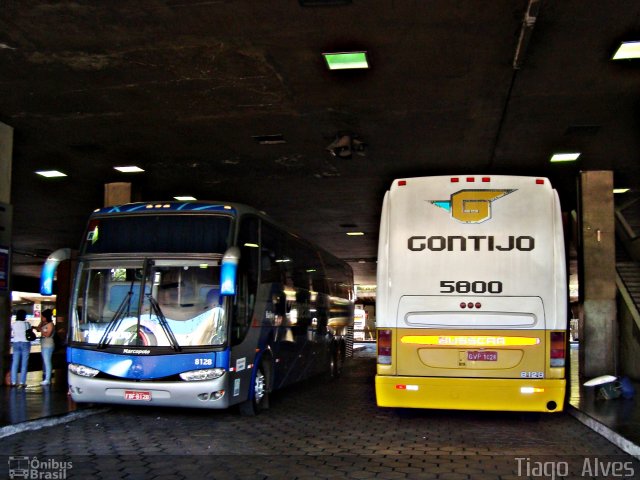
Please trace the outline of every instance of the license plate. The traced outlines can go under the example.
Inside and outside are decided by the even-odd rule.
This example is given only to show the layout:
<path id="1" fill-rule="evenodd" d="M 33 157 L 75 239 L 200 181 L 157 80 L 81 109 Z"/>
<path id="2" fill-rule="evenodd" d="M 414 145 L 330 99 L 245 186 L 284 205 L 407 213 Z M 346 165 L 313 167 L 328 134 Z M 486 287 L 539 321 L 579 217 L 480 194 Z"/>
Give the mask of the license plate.
<path id="1" fill-rule="evenodd" d="M 497 361 L 498 355 L 496 351 L 467 351 L 467 361 Z"/>
<path id="2" fill-rule="evenodd" d="M 125 400 L 140 401 L 151 401 L 151 393 L 147 391 L 125 391 L 124 396 Z"/>

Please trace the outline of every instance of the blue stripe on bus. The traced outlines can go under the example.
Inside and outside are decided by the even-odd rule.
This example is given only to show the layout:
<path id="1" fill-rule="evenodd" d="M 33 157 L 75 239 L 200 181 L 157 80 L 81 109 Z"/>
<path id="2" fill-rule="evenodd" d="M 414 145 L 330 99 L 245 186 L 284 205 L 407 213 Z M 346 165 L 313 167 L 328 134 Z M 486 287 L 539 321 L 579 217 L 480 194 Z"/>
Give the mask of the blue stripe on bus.
<path id="1" fill-rule="evenodd" d="M 149 202 L 147 203 L 140 203 L 108 207 L 97 210 L 93 214 L 100 214 L 123 213 L 132 212 L 140 210 L 150 213 L 155 213 L 159 211 L 221 211 L 227 213 L 237 213 L 235 208 L 225 208 L 225 205 L 219 204 L 189 203 L 165 202 Z M 162 208 L 148 208 L 149 205 L 160 205 Z"/>
<path id="2" fill-rule="evenodd" d="M 212 352 L 181 354 L 151 355 L 124 355 L 92 350 L 72 348 L 70 346 L 67 350 L 67 361 L 97 369 L 105 373 L 116 377 L 139 380 L 159 378 L 178 374 L 186 371 L 210 368 L 229 368 L 229 350 L 218 352 Z"/>

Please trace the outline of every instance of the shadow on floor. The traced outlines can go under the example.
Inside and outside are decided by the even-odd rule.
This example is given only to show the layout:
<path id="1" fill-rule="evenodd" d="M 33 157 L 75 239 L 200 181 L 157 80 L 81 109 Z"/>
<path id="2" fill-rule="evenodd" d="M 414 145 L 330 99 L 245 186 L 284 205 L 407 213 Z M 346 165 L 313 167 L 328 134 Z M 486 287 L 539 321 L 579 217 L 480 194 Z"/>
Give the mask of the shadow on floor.
<path id="1" fill-rule="evenodd" d="M 583 386 L 578 376 L 578 344 L 572 344 L 571 353 L 570 397 L 567 409 L 569 413 L 628 453 L 640 459 L 640 407 L 638 403 L 640 396 L 640 385 L 635 381 L 636 396 L 631 399 L 620 398 L 609 400 L 598 399 L 596 388 Z M 28 374 L 26 388 L 18 388 L 6 386 L 2 388 L 0 399 L 0 437 L 20 431 L 20 425 L 28 425 L 39 420 L 66 415 L 81 410 L 90 411 L 92 406 L 76 405 L 67 394 L 66 365 L 58 363 L 59 368 L 55 370 L 53 383 L 48 386 L 41 386 L 42 371 L 33 371 Z M 375 344 L 367 343 L 355 344 L 354 353 L 356 357 L 375 356 Z"/>

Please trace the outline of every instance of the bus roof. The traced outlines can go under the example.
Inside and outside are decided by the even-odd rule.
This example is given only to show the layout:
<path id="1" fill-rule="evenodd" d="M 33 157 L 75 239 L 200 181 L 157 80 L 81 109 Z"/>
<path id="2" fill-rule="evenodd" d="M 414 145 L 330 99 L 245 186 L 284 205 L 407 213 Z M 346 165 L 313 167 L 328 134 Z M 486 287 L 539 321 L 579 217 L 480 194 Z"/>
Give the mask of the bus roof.
<path id="1" fill-rule="evenodd" d="M 204 213 L 210 212 L 215 213 L 220 213 L 237 214 L 241 212 L 251 212 L 262 216 L 266 216 L 266 214 L 246 205 L 230 202 L 204 201 L 151 201 L 149 202 L 139 202 L 105 207 L 94 210 L 91 216 L 98 215 L 120 214 L 127 213 L 151 213 L 155 214 L 165 212 L 186 211 Z"/>

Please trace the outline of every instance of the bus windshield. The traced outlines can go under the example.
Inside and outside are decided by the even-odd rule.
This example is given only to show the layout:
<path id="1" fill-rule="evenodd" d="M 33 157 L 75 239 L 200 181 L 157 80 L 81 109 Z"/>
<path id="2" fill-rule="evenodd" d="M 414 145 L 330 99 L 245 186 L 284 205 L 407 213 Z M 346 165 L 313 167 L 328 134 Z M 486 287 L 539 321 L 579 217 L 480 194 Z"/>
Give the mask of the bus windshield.
<path id="1" fill-rule="evenodd" d="M 220 267 L 216 260 L 173 260 L 148 258 L 128 261 L 87 261 L 82 263 L 75 296 L 74 317 L 72 321 L 72 341 L 104 348 L 117 345 L 144 347 L 170 347 L 177 351 L 185 347 L 195 347 L 221 345 L 226 342 L 226 322 L 219 289 Z"/>

